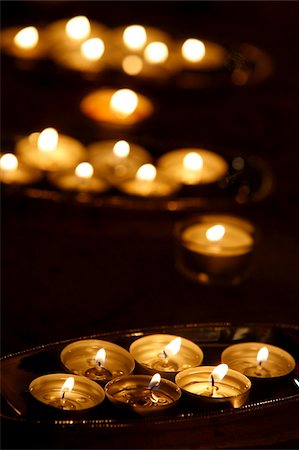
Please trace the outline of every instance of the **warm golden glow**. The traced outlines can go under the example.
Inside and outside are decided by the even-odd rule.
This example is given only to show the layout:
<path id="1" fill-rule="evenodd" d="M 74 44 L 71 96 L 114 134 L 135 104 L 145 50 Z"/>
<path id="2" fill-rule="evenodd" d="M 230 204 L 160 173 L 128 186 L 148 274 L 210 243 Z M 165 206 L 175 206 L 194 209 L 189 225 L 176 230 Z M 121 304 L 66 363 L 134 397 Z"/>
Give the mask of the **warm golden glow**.
<path id="1" fill-rule="evenodd" d="M 18 162 L 17 158 L 14 154 L 10 153 L 6 153 L 8 154 L 4 154 L 0 159 L 0 166 L 1 170 L 10 171 L 16 170 L 18 167 Z"/>
<path id="2" fill-rule="evenodd" d="M 104 348 L 100 348 L 96 354 L 95 359 L 96 363 L 102 366 L 104 366 L 106 359 L 106 352 Z"/>
<path id="3" fill-rule="evenodd" d="M 75 381 L 73 377 L 68 377 L 64 383 L 61 388 L 61 393 L 63 394 L 68 391 L 69 392 L 71 392 L 74 386 Z"/>
<path id="4" fill-rule="evenodd" d="M 115 92 L 112 96 L 110 102 L 110 108 L 121 117 L 126 117 L 132 114 L 136 109 L 138 105 L 138 98 L 137 94 L 133 91 L 129 89 L 122 89 Z"/>
<path id="5" fill-rule="evenodd" d="M 143 48 L 147 40 L 147 36 L 146 31 L 144 27 L 139 25 L 133 25 L 126 27 L 126 28 L 123 33 L 123 40 L 126 46 L 131 49 L 134 50 L 138 50 Z"/>
<path id="6" fill-rule="evenodd" d="M 90 33 L 90 23 L 86 16 L 76 16 L 68 21 L 65 28 L 66 33 L 69 38 L 76 40 L 80 40 L 84 39 L 88 37 Z"/>
<path id="7" fill-rule="evenodd" d="M 257 356 L 257 364 L 259 364 L 266 361 L 267 360 L 269 355 L 269 351 L 267 347 L 263 347 L 258 351 Z"/>
<path id="8" fill-rule="evenodd" d="M 152 181 L 155 179 L 156 175 L 157 172 L 155 167 L 151 164 L 143 164 L 138 170 L 136 174 L 136 178 L 139 180 L 146 181 Z"/>
<path id="9" fill-rule="evenodd" d="M 116 142 L 113 148 L 113 151 L 114 155 L 120 158 L 124 158 L 128 156 L 130 151 L 130 146 L 128 142 L 124 140 L 119 140 L 121 141 Z"/>
<path id="10" fill-rule="evenodd" d="M 218 241 L 222 239 L 225 233 L 225 227 L 221 225 L 217 225 L 210 227 L 206 232 L 206 238 L 210 241 L 214 242 Z"/>
<path id="11" fill-rule="evenodd" d="M 102 56 L 104 52 L 105 48 L 104 43 L 100 38 L 93 38 L 84 42 L 80 47 L 81 53 L 86 59 L 93 61 L 99 60 Z"/>
<path id="12" fill-rule="evenodd" d="M 182 54 L 185 59 L 190 62 L 194 62 L 195 63 L 201 61 L 205 55 L 205 46 L 203 42 L 197 39 L 187 39 L 182 46 Z"/>
<path id="13" fill-rule="evenodd" d="M 14 38 L 14 43 L 19 47 L 25 49 L 30 49 L 34 48 L 37 44 L 39 39 L 39 35 L 37 30 L 34 26 L 31 26 L 24 28 L 17 33 Z"/>
<path id="14" fill-rule="evenodd" d="M 58 141 L 58 132 L 53 128 L 45 128 L 39 135 L 37 142 L 38 149 L 45 152 L 52 151 L 57 147 Z"/>
<path id="15" fill-rule="evenodd" d="M 164 351 L 166 354 L 167 355 L 175 355 L 180 351 L 181 345 L 181 337 L 177 337 L 168 344 L 165 346 Z"/>
<path id="16" fill-rule="evenodd" d="M 80 178 L 86 179 L 90 179 L 93 176 L 94 172 L 93 166 L 90 163 L 86 162 L 81 162 L 75 169 L 75 175 Z"/>
<path id="17" fill-rule="evenodd" d="M 141 58 L 139 56 L 135 55 L 128 55 L 123 59 L 122 63 L 122 67 L 125 73 L 129 75 L 135 75 L 139 74 L 142 70 L 143 66 L 143 62 Z"/>
<path id="18" fill-rule="evenodd" d="M 144 56 L 147 61 L 147 62 L 155 64 L 162 63 L 166 61 L 168 57 L 168 48 L 165 43 L 159 42 L 152 42 L 145 48 L 144 52 Z"/>
<path id="19" fill-rule="evenodd" d="M 224 378 L 228 371 L 228 365 L 226 364 L 221 364 L 214 368 L 211 374 L 213 377 L 215 381 L 220 381 Z"/>
<path id="20" fill-rule="evenodd" d="M 148 389 L 152 389 L 154 387 L 158 387 L 160 384 L 161 379 L 161 375 L 159 373 L 155 373 L 152 377 L 148 386 Z"/>
<path id="21" fill-rule="evenodd" d="M 195 171 L 199 171 L 202 169 L 203 165 L 203 160 L 201 156 L 198 153 L 194 152 L 189 152 L 183 159 L 183 165 L 185 169 Z"/>

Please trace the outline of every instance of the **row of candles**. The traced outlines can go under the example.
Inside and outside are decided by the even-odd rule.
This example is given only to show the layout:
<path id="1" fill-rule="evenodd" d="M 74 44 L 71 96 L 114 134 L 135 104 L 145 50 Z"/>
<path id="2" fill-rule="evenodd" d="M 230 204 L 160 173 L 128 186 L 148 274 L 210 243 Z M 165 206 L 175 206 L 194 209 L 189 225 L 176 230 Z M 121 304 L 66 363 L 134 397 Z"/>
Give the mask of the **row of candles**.
<path id="1" fill-rule="evenodd" d="M 66 346 L 60 354 L 61 361 L 65 369 L 73 374 L 57 373 L 40 376 L 32 381 L 28 390 L 34 398 L 44 404 L 64 410 L 85 410 L 99 405 L 107 397 L 113 404 L 128 408 L 140 414 L 152 414 L 160 413 L 177 404 L 182 394 L 188 398 L 211 407 L 217 405 L 221 407 L 228 406 L 237 408 L 245 404 L 248 399 L 251 387 L 259 380 L 268 383 L 272 380 L 283 380 L 294 371 L 296 364 L 294 358 L 287 352 L 279 347 L 258 342 L 247 342 L 231 345 L 222 352 L 221 363 L 217 366 L 201 366 L 204 356 L 202 349 L 192 341 L 183 337 L 166 334 L 146 335 L 133 342 L 128 351 L 118 345 L 108 341 L 89 339 L 74 342 Z M 133 374 L 135 367 L 139 374 Z"/>
<path id="2" fill-rule="evenodd" d="M 227 64 L 228 52 L 223 46 L 207 40 L 203 41 L 193 37 L 178 41 L 173 40 L 168 34 L 161 30 L 136 24 L 122 27 L 112 30 L 99 23 L 90 20 L 85 16 L 78 16 L 68 19 L 60 20 L 49 25 L 43 29 L 39 29 L 31 25 L 24 28 L 16 27 L 4 29 L 2 33 L 2 47 L 4 51 L 18 58 L 27 59 L 38 59 L 50 56 L 58 63 L 71 69 L 86 72 L 98 72 L 108 67 L 120 69 L 128 75 L 152 77 L 159 76 L 166 76 L 185 68 L 197 70 L 213 70 L 223 67 Z"/>

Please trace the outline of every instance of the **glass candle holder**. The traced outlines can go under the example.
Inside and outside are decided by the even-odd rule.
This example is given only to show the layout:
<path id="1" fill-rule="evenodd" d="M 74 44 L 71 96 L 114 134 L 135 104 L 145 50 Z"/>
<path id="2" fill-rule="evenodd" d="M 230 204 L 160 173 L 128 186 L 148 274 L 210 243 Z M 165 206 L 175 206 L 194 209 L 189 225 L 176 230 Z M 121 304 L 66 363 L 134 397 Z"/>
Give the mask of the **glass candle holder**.
<path id="1" fill-rule="evenodd" d="M 18 185 L 25 185 L 32 184 L 39 181 L 42 177 L 42 172 L 36 169 L 29 167 L 24 164 L 20 163 L 15 155 L 11 153 L 6 153 L 0 155 L 0 181 L 5 184 Z"/>
<path id="2" fill-rule="evenodd" d="M 79 411 L 97 407 L 105 398 L 105 394 L 103 388 L 96 383 L 84 377 L 75 375 L 71 377 L 67 374 L 63 373 L 57 373 L 46 375 L 34 379 L 30 384 L 29 389 L 30 394 L 37 400 L 45 405 L 66 411 Z M 69 386 L 65 385 L 67 381 L 74 381 Z"/>
<path id="3" fill-rule="evenodd" d="M 102 340 L 88 339 L 74 342 L 66 346 L 61 353 L 61 360 L 63 364 L 70 372 L 90 378 L 90 379 L 104 384 L 113 378 L 132 373 L 135 367 L 135 361 L 128 351 L 116 344 Z M 101 349 L 104 350 L 104 357 L 102 356 L 97 358 L 97 354 Z"/>
<path id="4" fill-rule="evenodd" d="M 129 351 L 137 363 L 139 371 L 143 373 L 153 374 L 157 372 L 161 374 L 163 377 L 174 380 L 175 376 L 178 372 L 191 367 L 199 366 L 203 359 L 203 353 L 199 346 L 198 346 L 190 340 L 173 335 L 165 334 L 156 334 L 142 337 L 131 344 Z"/>
<path id="5" fill-rule="evenodd" d="M 148 118 L 153 112 L 153 104 L 148 98 L 129 89 L 116 89 L 109 88 L 105 89 L 100 89 L 92 92 L 83 98 L 80 107 L 82 112 L 88 117 L 93 120 L 104 123 L 108 125 L 116 127 L 133 125 Z"/>
<path id="6" fill-rule="evenodd" d="M 198 367 L 187 369 L 176 375 L 175 381 L 187 398 L 210 407 L 222 407 L 227 406 L 235 408 L 239 408 L 241 406 L 247 401 L 251 387 L 251 381 L 241 373 L 234 370 L 228 369 L 227 373 L 221 381 L 215 381 L 212 385 L 211 374 L 215 367 L 213 366 L 201 366 Z"/>
<path id="7" fill-rule="evenodd" d="M 114 405 L 128 409 L 142 415 L 151 415 L 164 414 L 166 410 L 168 410 L 176 405 L 181 396 L 181 390 L 176 384 L 168 380 L 162 378 L 158 387 L 152 388 L 151 389 L 150 384 L 152 377 L 145 375 L 130 375 L 114 379 L 105 385 L 105 392 L 107 397 Z"/>
<path id="8" fill-rule="evenodd" d="M 252 381 L 263 380 L 280 380 L 289 375 L 295 369 L 296 363 L 294 358 L 286 351 L 278 347 L 268 344 L 257 342 L 246 342 L 229 346 L 222 352 L 221 359 L 222 362 L 228 364 L 231 368 L 240 372 L 249 377 Z"/>
<path id="9" fill-rule="evenodd" d="M 194 281 L 204 284 L 235 285 L 240 283 L 249 275 L 254 247 L 256 242 L 256 234 L 255 229 L 249 221 L 234 216 L 224 215 L 203 215 L 193 217 L 184 221 L 177 223 L 174 230 L 176 250 L 176 266 L 181 273 Z"/>

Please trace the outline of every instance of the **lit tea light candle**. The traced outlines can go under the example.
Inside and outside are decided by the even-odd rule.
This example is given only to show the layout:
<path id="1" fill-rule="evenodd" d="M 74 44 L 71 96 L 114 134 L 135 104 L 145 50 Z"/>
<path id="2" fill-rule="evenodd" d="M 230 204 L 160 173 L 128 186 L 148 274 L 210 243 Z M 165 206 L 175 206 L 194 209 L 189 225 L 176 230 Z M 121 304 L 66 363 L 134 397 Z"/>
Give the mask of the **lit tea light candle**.
<path id="1" fill-rule="evenodd" d="M 153 64 L 160 64 L 166 61 L 168 57 L 169 51 L 168 53 L 168 48 L 166 44 L 162 42 L 150 42 L 152 43 L 148 44 L 144 51 L 144 56 L 146 61 Z"/>
<path id="2" fill-rule="evenodd" d="M 86 154 L 86 151 L 83 145 L 78 141 L 71 137 L 59 133 L 53 128 L 45 128 L 41 133 L 36 132 L 31 134 L 27 137 L 25 137 L 18 141 L 16 145 L 16 152 L 20 160 L 30 166 L 41 170 L 50 171 L 65 170 L 73 167 L 85 158 Z"/>
<path id="3" fill-rule="evenodd" d="M 89 155 L 89 159 L 94 167 L 95 171 L 107 179 L 113 184 L 117 183 L 126 178 L 134 176 L 139 167 L 143 164 L 151 161 L 151 155 L 142 147 L 130 142 L 130 143 L 122 139 L 118 141 L 114 140 L 100 141 L 89 145 L 87 149 Z"/>
<path id="4" fill-rule="evenodd" d="M 22 29 L 14 27 L 12 28 L 3 29 L 1 33 L 1 48 L 7 53 L 18 58 L 25 59 L 38 59 L 44 57 L 46 54 L 48 49 L 43 34 L 36 27 L 32 26 L 28 26 Z"/>
<path id="5" fill-rule="evenodd" d="M 147 35 L 146 31 L 144 27 L 140 25 L 130 25 L 125 28 L 122 35 L 124 45 L 129 49 L 132 50 L 138 50 L 142 49 L 145 45 L 147 41 Z"/>
<path id="6" fill-rule="evenodd" d="M 295 369 L 296 363 L 293 357 L 286 351 L 278 347 L 268 344 L 253 342 L 247 342 L 230 346 L 224 350 L 221 356 L 221 360 L 230 366 L 232 369 L 237 370 L 250 378 L 255 380 L 260 379 L 279 379 L 288 375 Z"/>
<path id="7" fill-rule="evenodd" d="M 77 341 L 70 344 L 63 349 L 60 356 L 63 364 L 69 371 L 75 374 L 82 375 L 93 380 L 101 383 L 105 383 L 114 378 L 124 375 L 129 375 L 134 370 L 135 364 L 133 357 L 124 349 L 116 344 L 107 341 L 88 339 L 87 340 Z"/>
<path id="8" fill-rule="evenodd" d="M 124 57 L 122 61 L 122 68 L 125 73 L 132 76 L 140 74 L 144 66 L 143 61 L 139 56 L 135 55 L 129 55 L 125 57 Z"/>
<path id="9" fill-rule="evenodd" d="M 2 183 L 9 184 L 19 184 L 21 185 L 26 184 L 30 184 L 39 181 L 42 177 L 42 173 L 38 170 L 33 169 L 23 164 L 20 164 L 17 158 L 13 153 L 7 153 L 0 156 L 0 179 Z"/>
<path id="10" fill-rule="evenodd" d="M 160 197 L 169 196 L 176 192 L 180 187 L 180 185 L 169 178 L 162 173 L 158 172 L 155 166 L 148 163 L 141 166 L 137 171 L 135 176 L 121 182 L 117 184 L 118 189 L 130 195 L 145 197 Z"/>
<path id="11" fill-rule="evenodd" d="M 189 340 L 176 336 L 165 334 L 160 334 L 156 335 L 151 335 L 142 337 L 131 344 L 129 351 L 139 365 L 139 368 L 147 373 L 151 373 L 158 372 L 167 378 L 172 378 L 173 380 L 175 374 L 184 369 L 200 365 L 203 359 L 203 352 L 196 344 Z"/>
<path id="12" fill-rule="evenodd" d="M 218 405 L 222 407 L 227 403 L 230 406 L 237 408 L 241 406 L 247 401 L 251 387 L 251 382 L 246 376 L 236 371 L 229 369 L 226 364 L 221 364 L 215 367 L 211 366 L 204 366 L 187 369 L 176 375 L 175 382 L 181 389 L 185 395 L 194 400 L 210 405 Z"/>
<path id="13" fill-rule="evenodd" d="M 181 53 L 181 63 L 183 68 L 187 68 L 193 70 L 213 70 L 218 69 L 225 66 L 227 62 L 228 54 L 226 49 L 222 46 L 214 42 L 208 41 L 206 40 L 202 41 L 198 39 L 194 38 L 187 38 L 184 42 L 180 42 L 179 46 Z"/>
<path id="14" fill-rule="evenodd" d="M 48 406 L 67 411 L 78 411 L 93 408 L 102 403 L 105 398 L 105 394 L 102 388 L 96 383 L 82 376 L 71 376 L 61 373 L 40 376 L 32 381 L 29 387 L 30 394 L 38 401 Z"/>
<path id="15" fill-rule="evenodd" d="M 69 190 L 83 192 L 94 193 L 98 193 L 107 191 L 110 187 L 107 181 L 94 174 L 94 169 L 92 165 L 88 162 L 82 162 L 76 166 L 75 170 L 54 172 L 48 176 L 50 181 L 55 185 L 60 188 L 64 190 Z"/>
<path id="16" fill-rule="evenodd" d="M 188 185 L 207 184 L 215 182 L 228 172 L 228 165 L 224 158 L 217 154 L 211 151 L 202 149 L 191 149 L 182 149 L 170 151 L 158 159 L 158 166 L 166 174 L 178 182 Z"/>
<path id="17" fill-rule="evenodd" d="M 153 106 L 150 100 L 143 96 L 129 89 L 121 89 L 117 90 L 113 89 L 100 89 L 89 94 L 82 100 L 81 105 L 82 112 L 89 117 L 94 120 L 119 126 L 126 125 L 131 125 L 143 120 L 150 116 L 153 111 Z"/>
<path id="18" fill-rule="evenodd" d="M 164 413 L 165 410 L 176 405 L 180 398 L 181 394 L 180 388 L 170 381 L 162 378 L 157 372 L 153 377 L 142 375 L 131 375 L 117 378 L 109 382 L 105 387 L 105 391 L 108 398 L 113 404 L 128 408 L 142 415 L 146 415 Z"/>
<path id="19" fill-rule="evenodd" d="M 178 223 L 175 229 L 177 257 L 176 260 L 178 269 L 185 275 L 194 280 L 206 284 L 238 284 L 247 274 L 251 258 L 255 243 L 254 234 L 254 228 L 250 222 L 233 216 L 217 215 L 206 215 L 193 218 L 189 220 Z"/>

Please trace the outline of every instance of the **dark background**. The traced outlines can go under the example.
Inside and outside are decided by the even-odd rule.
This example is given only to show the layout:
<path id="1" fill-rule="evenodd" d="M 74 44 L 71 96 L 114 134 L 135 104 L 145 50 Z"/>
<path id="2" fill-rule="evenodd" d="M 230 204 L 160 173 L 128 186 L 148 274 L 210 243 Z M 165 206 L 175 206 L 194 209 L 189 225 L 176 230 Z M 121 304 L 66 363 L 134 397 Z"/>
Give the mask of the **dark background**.
<path id="1" fill-rule="evenodd" d="M 112 76 L 89 81 L 48 61 L 27 69 L 8 56 L 2 56 L 2 150 L 11 150 L 19 137 L 48 126 L 53 126 L 87 144 L 102 138 L 117 137 L 147 144 L 157 153 L 191 144 L 217 150 L 227 149 L 247 155 L 254 154 L 261 156 L 270 164 L 276 176 L 276 189 L 266 201 L 250 205 L 238 205 L 226 210 L 248 218 L 255 223 L 261 234 L 251 279 L 237 287 L 204 287 L 184 278 L 175 268 L 173 233 L 173 223 L 187 215 L 181 212 L 156 212 L 88 207 L 80 204 L 50 202 L 2 193 L 2 353 L 5 354 L 48 342 L 112 330 L 157 325 L 200 322 L 247 322 L 298 323 L 298 134 L 296 127 L 298 120 L 298 2 L 56 2 L 14 2 L 2 1 L 2 27 L 33 23 L 45 24 L 57 19 L 84 14 L 111 27 L 137 22 L 164 29 L 176 38 L 194 36 L 211 38 L 230 44 L 245 42 L 261 47 L 273 57 L 274 71 L 271 78 L 256 86 L 240 87 L 233 86 L 204 90 L 183 90 L 170 85 L 162 86 L 139 83 L 138 90 L 152 97 L 158 106 L 155 116 L 144 124 L 124 132 L 111 130 L 96 125 L 81 115 L 78 107 L 81 97 L 93 88 L 108 84 L 134 87 L 135 83 Z"/>

